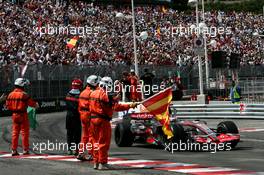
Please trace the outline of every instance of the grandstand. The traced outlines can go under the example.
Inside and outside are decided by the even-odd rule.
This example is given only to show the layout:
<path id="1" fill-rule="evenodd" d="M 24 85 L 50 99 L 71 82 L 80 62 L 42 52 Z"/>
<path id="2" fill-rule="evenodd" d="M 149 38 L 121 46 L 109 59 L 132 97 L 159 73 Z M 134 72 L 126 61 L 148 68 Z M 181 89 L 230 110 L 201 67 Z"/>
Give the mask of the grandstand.
<path id="1" fill-rule="evenodd" d="M 134 61 L 133 52 L 131 10 L 130 6 L 111 6 L 95 2 L 71 1 L 67 4 L 59 1 L 45 0 L 41 1 L 35 0 L 28 0 L 20 4 L 4 1 L 0 3 L 0 64 L 1 72 L 6 72 L 1 75 L 5 81 L 3 84 L 10 84 L 14 79 L 20 75 L 24 67 L 28 65 L 33 72 L 32 74 L 26 74 L 29 79 L 37 80 L 39 68 L 44 65 L 57 70 L 59 66 L 76 66 L 76 70 L 84 68 L 91 68 L 94 66 L 108 66 L 113 67 L 122 65 L 130 68 Z M 195 14 L 191 11 L 179 11 L 167 6 L 137 5 L 135 9 L 136 19 L 136 34 L 139 36 L 142 31 L 146 31 L 148 35 L 147 39 L 143 40 L 139 38 L 137 42 L 138 48 L 138 59 L 140 65 L 148 65 L 155 71 L 155 66 L 162 65 L 165 67 L 169 65 L 175 66 L 174 72 L 181 70 L 187 72 L 184 82 L 186 88 L 196 89 L 197 85 L 191 83 L 188 79 L 190 74 L 195 74 L 194 69 L 197 62 L 197 58 L 193 51 L 193 45 L 196 35 L 192 33 L 175 33 L 174 29 L 179 26 L 190 27 L 195 23 Z M 262 36 L 264 33 L 264 19 L 262 14 L 257 14 L 249 12 L 243 12 L 205 11 L 205 17 L 207 26 L 216 27 L 230 28 L 230 32 L 221 34 L 217 31 L 212 35 L 207 36 L 208 53 L 221 50 L 229 54 L 233 52 L 238 53 L 241 55 L 240 65 L 250 67 L 258 66 L 263 67 L 264 61 L 264 41 Z M 49 32 L 49 27 L 54 29 L 59 27 L 74 28 L 86 27 L 90 31 L 81 36 L 81 31 L 70 33 L 65 32 L 59 33 Z M 73 47 L 69 47 L 69 43 L 75 36 L 79 36 L 76 41 Z M 117 18 L 117 13 L 123 13 L 125 18 Z M 75 74 L 74 72 L 66 78 L 72 78 Z M 250 73 L 244 76 L 253 77 Z M 194 76 L 193 83 L 198 78 Z M 53 78 L 47 77 L 46 81 Z M 160 74 L 158 81 L 162 79 Z M 32 70 L 34 66 L 37 70 Z"/>

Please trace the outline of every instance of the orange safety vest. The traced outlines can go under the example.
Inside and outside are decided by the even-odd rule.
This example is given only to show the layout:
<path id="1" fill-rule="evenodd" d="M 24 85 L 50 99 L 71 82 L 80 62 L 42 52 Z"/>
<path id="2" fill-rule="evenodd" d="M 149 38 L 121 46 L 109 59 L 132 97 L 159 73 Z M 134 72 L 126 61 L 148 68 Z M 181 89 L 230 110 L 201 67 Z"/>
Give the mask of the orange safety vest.
<path id="1" fill-rule="evenodd" d="M 129 77 L 130 85 L 130 100 L 140 101 L 141 99 L 141 94 L 139 90 L 138 92 L 138 88 L 139 82 L 138 78 L 135 74 L 135 76 L 131 76 Z"/>
<path id="2" fill-rule="evenodd" d="M 110 102 L 110 101 L 107 94 L 105 90 L 99 87 L 95 90 L 91 92 L 90 99 L 90 104 L 89 102 L 90 107 L 91 117 L 94 118 L 98 118 L 96 117 L 103 118 L 109 120 L 111 120 L 112 116 L 114 111 L 120 111 L 127 110 L 131 107 L 130 106 L 129 104 L 119 104 L 115 102 Z"/>
<path id="3" fill-rule="evenodd" d="M 102 88 L 98 87 L 97 89 L 91 92 L 90 97 L 90 103 L 89 101 L 91 116 L 102 116 L 106 117 L 110 116 L 109 115 L 107 115 L 112 113 L 111 110 L 112 110 L 110 104 L 108 97 L 106 93 Z"/>
<path id="4" fill-rule="evenodd" d="M 82 91 L 79 97 L 79 104 L 78 109 L 80 113 L 85 112 L 89 112 L 89 97 L 91 93 L 91 89 L 88 85 L 85 89 L 85 90 Z"/>
<path id="5" fill-rule="evenodd" d="M 36 106 L 36 102 L 32 99 L 31 99 L 29 95 L 21 89 L 17 88 L 9 94 L 7 98 L 6 103 L 7 109 L 11 110 L 12 112 L 21 113 L 26 113 L 27 111 L 27 107 L 29 106 L 34 107 Z"/>

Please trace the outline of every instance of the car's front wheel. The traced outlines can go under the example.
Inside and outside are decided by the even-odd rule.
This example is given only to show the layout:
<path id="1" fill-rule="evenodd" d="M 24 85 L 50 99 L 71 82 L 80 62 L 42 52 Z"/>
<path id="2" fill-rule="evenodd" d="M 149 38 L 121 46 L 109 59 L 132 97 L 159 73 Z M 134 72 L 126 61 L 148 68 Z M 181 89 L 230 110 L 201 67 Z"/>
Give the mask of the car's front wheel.
<path id="1" fill-rule="evenodd" d="M 123 122 L 119 123 L 116 125 L 114 134 L 115 138 L 116 145 L 120 147 L 131 147 L 133 143 L 135 138 L 132 132 L 131 131 L 131 125 L 130 120 L 124 119 Z"/>
<path id="2" fill-rule="evenodd" d="M 173 142 L 180 142 L 180 141 L 184 142 L 186 140 L 186 136 L 183 126 L 177 123 L 173 124 L 172 123 L 171 129 L 172 127 L 173 135 L 173 139 L 172 137 Z"/>
<path id="3" fill-rule="evenodd" d="M 174 136 L 170 139 L 167 139 L 167 137 L 162 130 L 162 127 L 159 128 L 158 133 L 158 139 L 161 143 L 162 146 L 165 147 L 171 143 L 179 143 L 181 140 L 181 142 L 185 142 L 186 141 L 186 137 L 183 126 L 179 124 L 175 123 L 177 124 L 172 124 L 171 127 L 173 135 Z"/>
<path id="4" fill-rule="evenodd" d="M 220 122 L 217 126 L 217 133 L 222 134 L 220 133 L 227 134 L 227 133 L 234 134 L 239 134 L 239 132 L 238 128 L 234 122 L 232 121 L 222 121 L 224 122 Z M 237 147 L 235 146 L 238 144 L 239 140 L 237 140 L 229 142 L 231 143 L 231 148 Z"/>

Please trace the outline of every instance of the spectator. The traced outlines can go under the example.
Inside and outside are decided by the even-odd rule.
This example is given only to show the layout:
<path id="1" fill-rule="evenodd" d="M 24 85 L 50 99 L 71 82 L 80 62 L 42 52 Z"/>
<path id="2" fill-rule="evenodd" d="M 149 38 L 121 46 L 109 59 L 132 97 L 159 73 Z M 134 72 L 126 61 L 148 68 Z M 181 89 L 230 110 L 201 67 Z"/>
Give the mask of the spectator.
<path id="1" fill-rule="evenodd" d="M 152 82 L 154 77 L 155 77 L 153 73 L 150 73 L 148 69 L 144 69 L 144 72 L 143 77 L 142 75 L 140 79 L 144 82 L 143 83 L 145 92 L 144 93 L 144 97 L 145 99 L 153 95 L 152 86 L 153 86 L 153 82 Z"/>
<path id="2" fill-rule="evenodd" d="M 0 104 L 2 104 L 6 99 L 6 95 L 4 94 L 3 93 L 0 97 Z"/>
<path id="3" fill-rule="evenodd" d="M 120 81 L 121 85 L 122 83 L 121 87 L 125 88 L 123 89 L 125 92 L 125 101 L 129 101 L 130 97 L 130 88 L 129 73 L 126 71 L 125 70 L 122 74 L 122 79 Z M 122 98 L 123 100 L 123 97 Z"/>
<path id="4" fill-rule="evenodd" d="M 240 86 L 237 85 L 235 81 L 232 81 L 232 86 L 230 90 L 230 98 L 233 104 L 238 104 L 240 103 L 241 95 L 241 90 Z"/>
<path id="5" fill-rule="evenodd" d="M 142 97 L 141 99 L 141 90 L 139 84 L 139 80 L 136 74 L 135 75 L 135 71 L 132 69 L 130 73 L 130 75 L 128 79 L 130 83 L 130 101 L 136 102 L 141 101 Z"/>
<path id="6" fill-rule="evenodd" d="M 133 60 L 133 37 L 131 31 L 132 23 L 129 18 L 120 19 L 116 18 L 116 13 L 119 12 L 129 16 L 131 11 L 128 7 L 114 8 L 100 6 L 79 1 L 66 1 L 60 0 L 59 5 L 51 0 L 26 0 L 22 6 L 4 1 L 0 5 L 0 67 L 7 65 L 11 66 L 16 65 L 24 65 L 28 60 L 32 64 L 62 65 L 77 65 L 81 66 L 100 65 L 110 65 L 123 64 L 130 65 Z M 195 23 L 195 15 L 191 15 L 186 12 L 179 12 L 169 8 L 165 14 L 159 7 L 145 6 L 135 8 L 136 20 L 136 27 L 137 35 L 142 31 L 147 31 L 149 36 L 145 41 L 138 41 L 138 56 L 139 64 L 160 65 L 170 65 L 187 66 L 195 64 L 196 60 L 193 51 L 193 42 L 196 37 L 193 33 L 178 33 L 174 31 L 172 27 L 189 27 Z M 264 42 L 262 38 L 252 35 L 256 33 L 263 34 L 264 30 L 263 24 L 264 22 L 263 16 L 245 12 L 223 12 L 212 11 L 205 13 L 206 25 L 218 29 L 222 26 L 225 30 L 224 35 L 217 31 L 211 31 L 212 34 L 207 36 L 208 51 L 221 50 L 225 51 L 229 53 L 236 52 L 242 54 L 241 64 L 259 65 L 264 63 Z M 66 48 L 66 41 L 74 36 L 69 34 L 61 33 L 51 35 L 47 34 L 40 36 L 39 29 L 47 26 L 54 27 L 83 27 L 87 26 L 94 30 L 88 34 L 80 37 L 76 46 L 72 49 Z M 99 27 L 98 32 L 95 32 L 95 27 Z"/>

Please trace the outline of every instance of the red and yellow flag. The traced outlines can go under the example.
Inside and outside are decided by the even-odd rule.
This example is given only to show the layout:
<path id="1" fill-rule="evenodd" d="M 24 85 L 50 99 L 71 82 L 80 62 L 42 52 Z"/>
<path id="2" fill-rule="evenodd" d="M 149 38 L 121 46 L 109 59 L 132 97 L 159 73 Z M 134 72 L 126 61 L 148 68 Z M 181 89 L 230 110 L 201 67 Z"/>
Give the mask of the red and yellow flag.
<path id="1" fill-rule="evenodd" d="M 160 38 L 161 34 L 160 27 L 158 27 L 156 31 L 156 37 L 159 38 Z"/>
<path id="2" fill-rule="evenodd" d="M 77 43 L 78 39 L 78 36 L 76 36 L 74 37 L 67 42 L 67 47 L 71 49 L 75 47 Z"/>
<path id="3" fill-rule="evenodd" d="M 157 120 L 163 125 L 162 129 L 165 135 L 167 135 L 167 137 L 168 139 L 172 137 L 173 137 L 173 135 L 170 124 L 169 110 L 169 106 L 172 99 L 172 88 L 170 87 L 147 99 L 142 103 L 151 114 L 155 115 Z"/>
<path id="4" fill-rule="evenodd" d="M 167 10 L 165 6 L 162 6 L 162 11 L 163 13 L 167 13 Z"/>

